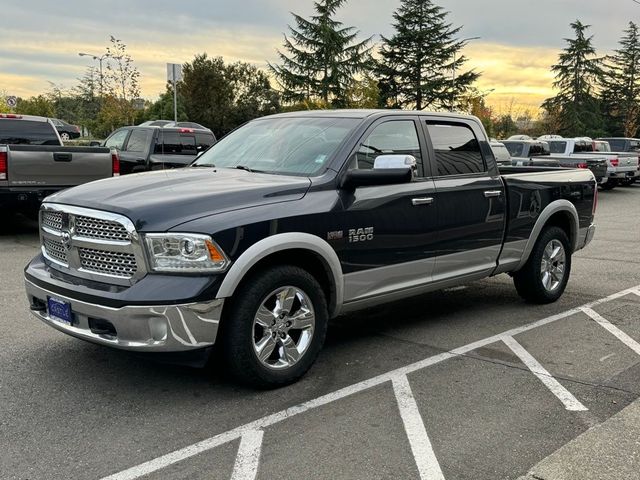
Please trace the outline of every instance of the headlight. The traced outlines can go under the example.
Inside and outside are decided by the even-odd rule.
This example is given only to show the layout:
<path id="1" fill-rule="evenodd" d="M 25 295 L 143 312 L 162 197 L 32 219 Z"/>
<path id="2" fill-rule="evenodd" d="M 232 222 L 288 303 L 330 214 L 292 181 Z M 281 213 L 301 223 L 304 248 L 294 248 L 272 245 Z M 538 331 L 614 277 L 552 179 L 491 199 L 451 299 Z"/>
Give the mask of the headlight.
<path id="1" fill-rule="evenodd" d="M 225 270 L 230 262 L 220 247 L 208 235 L 171 233 L 165 234 L 145 234 L 145 241 L 151 270 L 158 272 L 184 273 L 201 272 L 220 272 Z"/>

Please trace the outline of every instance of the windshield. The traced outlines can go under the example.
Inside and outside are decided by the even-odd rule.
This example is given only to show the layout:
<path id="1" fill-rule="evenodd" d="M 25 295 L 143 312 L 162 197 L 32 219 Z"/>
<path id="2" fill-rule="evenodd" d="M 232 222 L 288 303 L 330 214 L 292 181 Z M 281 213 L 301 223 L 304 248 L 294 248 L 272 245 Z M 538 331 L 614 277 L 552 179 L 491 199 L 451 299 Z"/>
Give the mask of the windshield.
<path id="1" fill-rule="evenodd" d="M 347 136 L 360 121 L 359 119 L 337 118 L 311 118 L 290 117 L 257 120 L 249 123 L 228 135 L 202 155 L 192 166 L 212 166 L 224 168 L 242 168 L 250 170 L 276 174 L 314 176 L 326 168 L 327 162 Z"/>

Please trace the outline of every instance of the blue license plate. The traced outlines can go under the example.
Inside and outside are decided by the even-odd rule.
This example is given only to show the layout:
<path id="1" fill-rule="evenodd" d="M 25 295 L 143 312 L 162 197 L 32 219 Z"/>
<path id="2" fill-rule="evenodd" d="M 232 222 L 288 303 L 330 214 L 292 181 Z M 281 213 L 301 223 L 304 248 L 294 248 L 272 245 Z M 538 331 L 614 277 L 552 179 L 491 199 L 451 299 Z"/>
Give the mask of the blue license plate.
<path id="1" fill-rule="evenodd" d="M 49 315 L 52 319 L 68 325 L 72 325 L 73 321 L 73 316 L 70 303 L 59 300 L 54 298 L 48 297 L 47 302 Z"/>

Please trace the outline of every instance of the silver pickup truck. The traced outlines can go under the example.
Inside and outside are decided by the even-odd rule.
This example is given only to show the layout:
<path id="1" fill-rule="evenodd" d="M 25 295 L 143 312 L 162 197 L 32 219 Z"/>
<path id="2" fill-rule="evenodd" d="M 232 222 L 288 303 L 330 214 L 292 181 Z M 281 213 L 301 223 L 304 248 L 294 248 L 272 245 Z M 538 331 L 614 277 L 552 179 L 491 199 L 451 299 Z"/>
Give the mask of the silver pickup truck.
<path id="1" fill-rule="evenodd" d="M 0 208 L 4 211 L 16 211 L 27 214 L 36 214 L 40 204 L 45 197 L 60 190 L 96 180 L 119 175 L 119 158 L 117 152 L 108 148 L 78 147 L 64 147 L 56 129 L 49 119 L 42 117 L 7 114 L 0 114 Z"/>
<path id="2" fill-rule="evenodd" d="M 600 158 L 605 158 L 608 164 L 607 173 L 608 181 L 600 186 L 607 190 L 612 189 L 619 185 L 625 185 L 633 182 L 638 174 L 639 160 L 637 152 L 603 152 L 595 151 L 593 140 L 587 137 L 579 137 L 577 138 L 564 138 L 551 140 L 547 141 L 552 155 L 557 155 L 587 159 L 595 157 Z"/>

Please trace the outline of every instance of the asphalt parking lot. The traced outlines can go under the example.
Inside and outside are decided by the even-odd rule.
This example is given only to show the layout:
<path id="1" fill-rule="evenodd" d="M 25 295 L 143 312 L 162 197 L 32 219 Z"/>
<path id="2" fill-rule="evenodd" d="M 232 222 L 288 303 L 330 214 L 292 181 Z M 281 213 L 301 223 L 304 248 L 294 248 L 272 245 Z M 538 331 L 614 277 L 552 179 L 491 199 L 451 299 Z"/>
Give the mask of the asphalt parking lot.
<path id="1" fill-rule="evenodd" d="M 523 303 L 506 275 L 335 319 L 320 359 L 301 383 L 269 392 L 247 390 L 227 381 L 222 372 L 163 365 L 130 354 L 78 341 L 41 324 L 29 314 L 22 284 L 22 267 L 38 250 L 37 226 L 23 217 L 10 217 L 0 229 L 0 340 L 0 479 L 140 478 L 152 479 L 292 479 L 333 478 L 518 479 L 542 460 L 594 426 L 600 424 L 640 398 L 640 185 L 601 193 L 596 222 L 599 227 L 592 245 L 575 255 L 571 280 L 563 298 L 554 305 L 534 306 Z"/>

